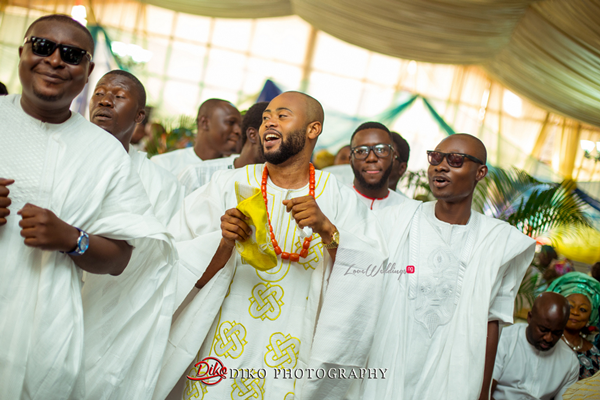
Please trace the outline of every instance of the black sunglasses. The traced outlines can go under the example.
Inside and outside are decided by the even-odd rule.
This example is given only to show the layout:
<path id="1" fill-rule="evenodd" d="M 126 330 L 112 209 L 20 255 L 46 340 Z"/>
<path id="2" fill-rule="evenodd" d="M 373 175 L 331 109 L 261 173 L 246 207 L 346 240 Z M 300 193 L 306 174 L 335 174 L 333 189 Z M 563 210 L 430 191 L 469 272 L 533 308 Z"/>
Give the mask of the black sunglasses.
<path id="1" fill-rule="evenodd" d="M 92 59 L 92 55 L 85 50 L 74 46 L 56 43 L 47 39 L 32 36 L 25 39 L 24 44 L 31 43 L 32 51 L 35 55 L 42 57 L 47 57 L 53 54 L 58 47 L 62 61 L 71 65 L 79 65 L 83 59 L 84 56 L 88 56 L 90 63 Z"/>
<path id="2" fill-rule="evenodd" d="M 435 151 L 427 151 L 428 159 L 429 163 L 434 166 L 441 164 L 444 158 L 446 158 L 449 166 L 455 168 L 459 168 L 463 165 L 465 158 L 480 164 L 485 165 L 485 163 L 473 156 L 467 154 L 461 153 L 446 153 Z"/>
<path id="3" fill-rule="evenodd" d="M 351 149 L 351 151 L 355 158 L 359 160 L 363 160 L 367 159 L 371 151 L 373 151 L 375 155 L 379 158 L 386 158 L 390 156 L 393 150 L 392 145 L 386 144 L 378 144 L 371 146 L 358 146 Z"/>

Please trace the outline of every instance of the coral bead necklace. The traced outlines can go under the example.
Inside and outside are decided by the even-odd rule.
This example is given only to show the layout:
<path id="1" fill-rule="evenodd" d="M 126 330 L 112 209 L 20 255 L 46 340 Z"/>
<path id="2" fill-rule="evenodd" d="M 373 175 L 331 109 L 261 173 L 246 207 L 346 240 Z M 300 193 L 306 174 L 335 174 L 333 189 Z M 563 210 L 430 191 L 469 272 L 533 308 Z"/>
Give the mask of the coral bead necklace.
<path id="1" fill-rule="evenodd" d="M 266 209 L 271 241 L 273 245 L 275 253 L 281 256 L 282 259 L 288 260 L 295 262 L 299 261 L 300 258 L 305 258 L 308 254 L 308 250 L 313 236 L 307 237 L 304 240 L 300 254 L 294 253 L 283 252 L 279 246 L 274 234 L 268 210 L 267 186 L 268 176 L 268 170 L 266 164 L 265 165 L 263 171 L 261 190 Z M 314 198 L 315 192 L 315 170 L 312 163 L 310 163 L 309 176 L 309 195 Z"/>

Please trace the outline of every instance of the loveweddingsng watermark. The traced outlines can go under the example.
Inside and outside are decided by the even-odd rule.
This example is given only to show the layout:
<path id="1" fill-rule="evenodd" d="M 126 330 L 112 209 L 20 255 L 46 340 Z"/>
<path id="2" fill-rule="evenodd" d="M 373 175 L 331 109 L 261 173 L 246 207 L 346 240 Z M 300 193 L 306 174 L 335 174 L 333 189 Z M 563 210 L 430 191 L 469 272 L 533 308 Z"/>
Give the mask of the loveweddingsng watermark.
<path id="1" fill-rule="evenodd" d="M 366 269 L 362 268 L 358 268 L 354 265 L 348 267 L 344 274 L 345 275 L 361 276 L 370 277 L 375 277 L 379 275 L 397 275 L 399 280 L 402 275 L 407 274 L 411 274 L 415 273 L 415 266 L 409 265 L 404 268 L 396 268 L 396 263 L 382 264 L 380 265 L 369 265 Z"/>
<path id="2" fill-rule="evenodd" d="M 265 379 L 269 378 L 276 379 L 335 379 L 386 379 L 387 369 L 375 368 L 358 368 L 354 369 L 336 368 L 325 369 L 321 368 L 307 368 L 289 369 L 275 368 L 269 369 L 227 368 L 218 358 L 212 357 L 207 357 L 194 365 L 198 369 L 196 375 L 188 375 L 187 379 L 194 381 L 199 381 L 207 385 L 216 385 L 224 379 Z"/>

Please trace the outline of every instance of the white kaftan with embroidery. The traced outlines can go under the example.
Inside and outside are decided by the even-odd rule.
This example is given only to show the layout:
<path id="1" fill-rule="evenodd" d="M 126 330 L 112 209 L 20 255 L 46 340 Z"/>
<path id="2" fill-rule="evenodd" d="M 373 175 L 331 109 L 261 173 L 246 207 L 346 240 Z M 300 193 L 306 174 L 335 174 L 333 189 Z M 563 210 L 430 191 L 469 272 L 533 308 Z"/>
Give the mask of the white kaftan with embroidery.
<path id="1" fill-rule="evenodd" d="M 387 253 L 383 238 L 375 217 L 359 202 L 349 188 L 339 185 L 332 175 L 316 170 L 315 196 L 321 210 L 336 226 L 340 234 L 340 245 L 333 270 L 330 256 L 317 235 L 312 241 L 308 256 L 297 263 L 280 259 L 276 268 L 262 272 L 243 262 L 235 250 L 224 268 L 195 296 L 174 322 L 164 364 L 154 398 L 163 400 L 183 374 L 195 375 L 197 370 L 189 367 L 208 356 L 216 357 L 228 368 L 266 369 L 267 379 L 225 379 L 216 385 L 210 386 L 184 379 L 178 383 L 170 398 L 188 399 L 291 398 L 305 387 L 314 393 L 322 381 L 305 383 L 291 379 L 273 379 L 273 370 L 277 368 L 317 368 L 333 364 L 359 366 L 365 362 L 374 333 L 376 312 L 381 307 L 382 279 L 344 275 L 350 266 L 363 271 L 371 264 L 384 263 Z M 210 261 L 221 239 L 220 217 L 229 209 L 237 205 L 234 188 L 235 181 L 260 188 L 263 165 L 250 165 L 242 169 L 217 172 L 209 183 L 186 198 L 183 209 L 173 220 L 169 228 L 175 235 L 181 260 L 178 287 L 179 301 L 187 295 Z M 296 222 L 281 204 L 283 200 L 308 195 L 308 185 L 300 189 L 290 190 L 277 187 L 269 180 L 267 187 L 271 223 L 281 250 L 300 253 L 302 242 Z M 313 336 L 316 345 L 326 346 L 322 351 L 312 354 Z M 322 301 L 324 286 L 329 287 Z M 320 300 L 322 302 L 320 318 L 318 313 Z"/>
<path id="2" fill-rule="evenodd" d="M 19 94 L 0 98 L 0 177 L 16 180 L 10 187 L 12 203 L 7 224 L 0 227 L 0 364 L 0 399 L 81 399 L 85 397 L 84 365 L 84 331 L 81 283 L 82 270 L 76 266 L 69 256 L 56 251 L 44 251 L 25 246 L 20 232 L 18 211 L 27 203 L 51 210 L 63 221 L 90 233 L 117 240 L 127 240 L 134 248 L 150 244 L 160 251 L 155 261 L 168 264 L 170 240 L 163 227 L 155 218 L 141 182 L 121 144 L 107 132 L 85 120 L 81 115 L 74 113 L 62 124 L 44 123 L 26 114 L 21 108 Z M 113 299 L 107 299 L 100 307 L 109 308 Z M 171 266 L 166 265 L 163 272 L 168 273 Z"/>
<path id="3" fill-rule="evenodd" d="M 424 203 L 413 216 L 406 216 L 405 206 L 415 201 L 408 201 L 400 206 L 386 208 L 375 213 L 388 237 L 388 247 L 393 250 L 388 262 L 398 270 L 414 266 L 414 272 L 401 275 L 396 279 L 385 279 L 385 299 L 377 327 L 378 336 L 369 357 L 369 367 L 389 369 L 387 380 L 364 380 L 362 389 L 365 399 L 442 400 L 477 399 L 482 388 L 488 321 L 498 320 L 502 324 L 512 323 L 514 299 L 526 270 L 533 256 L 535 242 L 506 223 L 473 211 L 467 225 L 451 225 L 437 219 L 434 212 L 435 202 Z"/>

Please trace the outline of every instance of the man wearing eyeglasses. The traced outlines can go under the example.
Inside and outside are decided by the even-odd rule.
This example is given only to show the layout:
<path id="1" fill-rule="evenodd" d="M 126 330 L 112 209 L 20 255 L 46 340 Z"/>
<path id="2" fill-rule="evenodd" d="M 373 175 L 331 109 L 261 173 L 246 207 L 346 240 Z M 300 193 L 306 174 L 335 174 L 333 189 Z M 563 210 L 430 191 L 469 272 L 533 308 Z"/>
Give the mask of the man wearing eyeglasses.
<path id="1" fill-rule="evenodd" d="M 50 15 L 36 20 L 26 32 L 24 43 L 19 49 L 19 75 L 23 90 L 23 95 L 10 95 L 0 99 L 0 262 L 0 399 L 83 399 L 85 387 L 83 368 L 83 325 L 81 291 L 82 271 L 97 274 L 119 275 L 128 265 L 133 248 L 151 240 L 154 246 L 164 250 L 159 255 L 167 265 L 169 240 L 164 228 L 153 216 L 146 193 L 125 151 L 111 135 L 69 110 L 72 101 L 82 90 L 92 69 L 93 40 L 86 28 L 66 15 Z"/>
<path id="2" fill-rule="evenodd" d="M 391 253 L 388 266 L 406 273 L 386 277 L 384 294 L 385 301 L 375 330 L 380 333 L 374 344 L 369 357 L 369 367 L 388 368 L 390 375 L 386 380 L 364 380 L 361 388 L 364 399 L 443 400 L 488 398 L 499 334 L 499 324 L 512 324 L 514 300 L 522 279 L 534 253 L 535 242 L 508 224 L 483 215 L 471 209 L 474 188 L 487 174 L 485 146 L 478 138 L 465 134 L 455 134 L 442 141 L 434 150 L 428 152 L 428 174 L 431 190 L 437 201 L 422 204 L 409 199 L 400 206 L 390 207 L 375 212 L 384 231 L 390 235 L 387 244 Z"/>
<path id="3" fill-rule="evenodd" d="M 352 186 L 359 198 L 369 209 L 374 210 L 402 203 L 407 199 L 394 191 L 389 190 L 389 179 L 392 172 L 397 154 L 393 146 L 393 141 L 389 129 L 383 124 L 376 122 L 367 122 L 362 124 L 356 129 L 351 138 L 351 154 L 350 159 L 355 178 Z"/>

